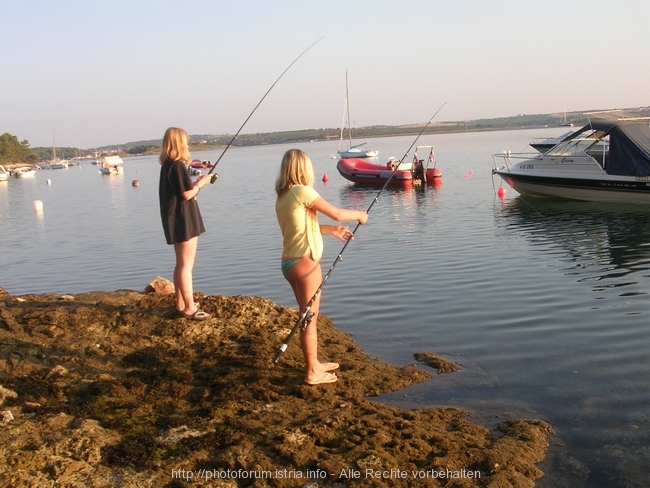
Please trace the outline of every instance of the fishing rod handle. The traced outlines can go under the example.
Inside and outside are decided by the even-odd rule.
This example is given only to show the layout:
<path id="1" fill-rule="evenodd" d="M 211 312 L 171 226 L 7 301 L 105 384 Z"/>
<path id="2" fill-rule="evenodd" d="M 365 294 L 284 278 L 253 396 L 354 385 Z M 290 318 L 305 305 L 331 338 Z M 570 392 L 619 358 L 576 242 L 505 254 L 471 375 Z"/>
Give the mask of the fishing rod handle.
<path id="1" fill-rule="evenodd" d="M 276 365 L 284 353 L 286 351 L 291 340 L 298 330 L 304 331 L 311 322 L 312 318 L 313 320 L 314 313 L 308 312 L 309 308 L 307 308 L 301 315 L 294 326 L 282 345 L 280 347 L 273 361 Z"/>

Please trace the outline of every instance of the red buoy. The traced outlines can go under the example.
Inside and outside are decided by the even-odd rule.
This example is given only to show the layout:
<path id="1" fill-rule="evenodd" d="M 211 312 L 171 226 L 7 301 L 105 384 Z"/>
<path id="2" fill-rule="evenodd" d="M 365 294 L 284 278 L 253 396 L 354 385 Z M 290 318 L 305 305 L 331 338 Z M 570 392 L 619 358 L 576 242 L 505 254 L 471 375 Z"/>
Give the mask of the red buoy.
<path id="1" fill-rule="evenodd" d="M 326 173 L 324 173 L 322 180 L 324 182 L 325 182 L 329 181 L 329 179 Z"/>
<path id="2" fill-rule="evenodd" d="M 506 194 L 506 190 L 505 187 L 501 186 L 497 189 L 497 196 L 500 198 L 505 198 Z"/>

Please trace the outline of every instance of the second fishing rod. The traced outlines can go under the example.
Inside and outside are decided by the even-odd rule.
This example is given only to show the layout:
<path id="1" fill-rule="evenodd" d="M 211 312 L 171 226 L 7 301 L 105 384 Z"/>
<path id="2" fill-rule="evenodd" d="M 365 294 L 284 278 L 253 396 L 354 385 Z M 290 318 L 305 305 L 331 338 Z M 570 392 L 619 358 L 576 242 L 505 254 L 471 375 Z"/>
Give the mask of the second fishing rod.
<path id="1" fill-rule="evenodd" d="M 320 294 L 324 286 L 335 267 L 338 262 L 342 260 L 342 255 L 361 224 L 358 222 L 352 232 L 352 236 L 344 244 L 328 271 L 323 278 L 319 286 L 309 301 L 301 312 L 294 326 L 287 337 L 278 350 L 273 363 L 277 364 L 284 353 L 287 349 L 290 342 L 298 331 L 304 331 L 310 323 L 314 315 L 311 309 L 314 303 Z M 399 168 L 421 136 L 437 115 L 446 103 L 443 103 L 421 130 L 411 145 L 395 167 L 390 176 L 374 198 L 366 211 L 367 215 L 378 200 L 380 195 L 387 187 L 393 179 Z"/>

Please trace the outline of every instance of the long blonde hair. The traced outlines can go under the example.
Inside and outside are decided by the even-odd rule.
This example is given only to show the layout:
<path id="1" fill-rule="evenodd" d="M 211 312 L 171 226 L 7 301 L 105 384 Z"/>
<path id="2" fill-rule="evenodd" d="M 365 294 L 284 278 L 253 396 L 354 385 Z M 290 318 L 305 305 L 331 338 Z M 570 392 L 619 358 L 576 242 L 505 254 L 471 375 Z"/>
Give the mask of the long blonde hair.
<path id="1" fill-rule="evenodd" d="M 188 164 L 190 160 L 189 143 L 189 138 L 187 132 L 181 128 L 171 127 L 166 130 L 162 143 L 162 148 L 159 160 L 161 166 L 166 161 L 170 160 L 175 161 L 182 161 Z"/>
<path id="2" fill-rule="evenodd" d="M 307 154 L 299 149 L 291 149 L 286 151 L 282 159 L 281 165 L 275 185 L 275 190 L 278 197 L 283 195 L 292 186 L 296 185 L 313 186 L 314 182 L 314 172 L 311 160 Z"/>

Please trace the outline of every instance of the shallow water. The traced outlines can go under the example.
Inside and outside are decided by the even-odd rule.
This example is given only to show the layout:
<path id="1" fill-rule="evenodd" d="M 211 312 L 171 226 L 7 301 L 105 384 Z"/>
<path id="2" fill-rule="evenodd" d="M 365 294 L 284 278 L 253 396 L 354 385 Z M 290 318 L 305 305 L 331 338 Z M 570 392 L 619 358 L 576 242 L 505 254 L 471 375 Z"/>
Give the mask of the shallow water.
<path id="1" fill-rule="evenodd" d="M 425 190 L 385 190 L 371 210 L 369 224 L 361 227 L 325 286 L 322 310 L 370 354 L 396 364 L 411 364 L 414 352 L 429 351 L 461 364 L 463 371 L 435 378 L 381 399 L 402 406 L 449 405 L 469 409 L 476 419 L 491 425 L 511 416 L 542 418 L 554 426 L 557 437 L 542 469 L 547 473 L 539 486 L 645 486 L 650 465 L 650 336 L 647 332 L 650 279 L 650 208 L 522 198 L 509 188 L 505 200 L 494 197 L 490 153 L 523 150 L 531 137 L 559 135 L 562 128 L 553 129 L 423 136 L 418 143 L 435 145 L 437 165 L 443 172 L 443 185 Z M 91 165 L 39 172 L 33 180 L 0 181 L 0 285 L 11 293 L 73 293 L 100 289 L 143 288 L 156 275 L 171 277 L 174 251 L 164 242 L 158 209 L 157 186 L 159 168 L 155 157 L 126 158 L 124 176 L 103 176 Z M 207 294 L 258 295 L 292 307 L 293 299 L 279 269 L 281 240 L 274 213 L 273 183 L 282 153 L 292 145 L 230 149 L 217 168 L 221 179 L 201 191 L 199 202 L 208 232 L 200 237 L 194 288 Z M 337 205 L 367 209 L 378 190 L 352 186 L 335 171 L 337 141 L 297 144 L 313 157 L 320 195 Z M 414 137 L 370 139 L 367 146 L 379 150 L 381 163 L 391 156 L 402 157 Z M 328 270 L 343 244 L 327 237 L 322 269 Z M 221 151 L 194 153 L 195 158 L 216 161 Z M 44 202 L 42 215 L 33 210 L 34 199 Z M 330 177 L 327 185 L 320 180 L 324 172 Z M 135 178 L 142 183 L 137 189 L 130 184 Z"/>

